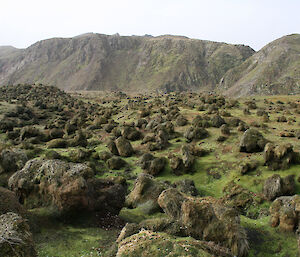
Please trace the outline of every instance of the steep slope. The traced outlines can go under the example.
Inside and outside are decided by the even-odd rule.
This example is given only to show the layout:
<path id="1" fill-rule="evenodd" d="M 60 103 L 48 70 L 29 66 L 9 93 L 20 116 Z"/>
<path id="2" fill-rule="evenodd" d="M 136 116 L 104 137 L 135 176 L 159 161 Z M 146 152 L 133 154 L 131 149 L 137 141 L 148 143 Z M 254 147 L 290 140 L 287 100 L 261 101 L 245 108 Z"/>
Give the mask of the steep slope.
<path id="1" fill-rule="evenodd" d="M 111 36 L 89 33 L 69 39 L 56 38 L 38 42 L 10 58 L 0 58 L 0 84 L 33 83 L 40 83 L 57 86 L 66 90 L 134 90 L 139 91 L 160 89 L 164 91 L 178 90 L 213 89 L 220 80 L 227 70 L 240 64 L 255 52 L 249 47 L 241 45 L 235 45 L 191 39 L 177 36 L 162 36 L 158 37 L 144 36 L 138 36 L 122 37 L 117 34 Z"/>
<path id="2" fill-rule="evenodd" d="M 253 55 L 240 65 L 229 70 L 221 80 L 218 87 L 221 91 L 225 91 L 227 95 L 243 96 L 248 95 L 262 95 L 285 94 L 293 94 L 300 93 L 300 35 L 298 34 L 285 36 L 272 42 Z"/>

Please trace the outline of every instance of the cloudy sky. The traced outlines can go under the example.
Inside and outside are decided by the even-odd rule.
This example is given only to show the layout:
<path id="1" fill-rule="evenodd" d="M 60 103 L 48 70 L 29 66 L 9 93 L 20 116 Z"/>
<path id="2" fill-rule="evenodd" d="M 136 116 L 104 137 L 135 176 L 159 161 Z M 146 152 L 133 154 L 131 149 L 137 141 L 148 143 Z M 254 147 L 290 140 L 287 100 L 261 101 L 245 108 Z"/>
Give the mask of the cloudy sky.
<path id="1" fill-rule="evenodd" d="M 258 50 L 271 41 L 282 36 L 293 33 L 300 33 L 300 0 L 175 0 L 69 0 L 0 0 L 0 45 L 12 45 L 20 48 L 24 48 L 40 40 L 55 37 L 70 37 L 89 32 L 108 34 L 118 33 L 122 35 L 139 35 L 150 34 L 155 36 L 165 34 L 183 35 L 194 38 L 248 45 Z"/>

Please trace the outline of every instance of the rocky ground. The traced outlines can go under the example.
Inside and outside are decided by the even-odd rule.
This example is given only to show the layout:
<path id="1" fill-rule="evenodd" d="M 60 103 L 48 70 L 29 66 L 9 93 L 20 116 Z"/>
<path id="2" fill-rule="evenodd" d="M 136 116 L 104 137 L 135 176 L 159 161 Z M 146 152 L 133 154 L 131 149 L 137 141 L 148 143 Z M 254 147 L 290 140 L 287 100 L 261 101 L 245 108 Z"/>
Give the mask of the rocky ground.
<path id="1" fill-rule="evenodd" d="M 127 95 L 121 92 L 109 93 L 92 92 L 68 94 L 56 88 L 39 85 L 20 85 L 0 88 L 0 256 L 7 256 L 299 256 L 298 246 L 300 199 L 300 153 L 300 103 L 298 96 L 275 96 L 235 99 L 212 94 L 176 93 L 161 95 Z"/>

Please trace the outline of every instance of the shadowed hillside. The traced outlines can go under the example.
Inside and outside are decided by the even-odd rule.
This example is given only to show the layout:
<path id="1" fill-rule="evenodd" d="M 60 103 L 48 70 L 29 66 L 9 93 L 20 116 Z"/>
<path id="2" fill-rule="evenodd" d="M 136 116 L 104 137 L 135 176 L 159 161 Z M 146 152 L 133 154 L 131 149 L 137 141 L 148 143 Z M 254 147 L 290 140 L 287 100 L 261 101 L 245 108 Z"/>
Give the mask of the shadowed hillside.
<path id="1" fill-rule="evenodd" d="M 255 52 L 247 46 L 190 39 L 185 37 L 167 35 L 158 37 L 146 36 L 119 36 L 118 34 L 110 36 L 99 34 L 88 33 L 74 38 L 55 38 L 38 42 L 26 49 L 11 51 L 11 55 L 3 55 L 0 47 L 0 84 L 35 83 L 54 85 L 66 90 L 136 90 L 140 91 L 160 89 L 164 91 L 205 89 L 212 90 L 224 75 L 226 71 L 240 64 Z"/>

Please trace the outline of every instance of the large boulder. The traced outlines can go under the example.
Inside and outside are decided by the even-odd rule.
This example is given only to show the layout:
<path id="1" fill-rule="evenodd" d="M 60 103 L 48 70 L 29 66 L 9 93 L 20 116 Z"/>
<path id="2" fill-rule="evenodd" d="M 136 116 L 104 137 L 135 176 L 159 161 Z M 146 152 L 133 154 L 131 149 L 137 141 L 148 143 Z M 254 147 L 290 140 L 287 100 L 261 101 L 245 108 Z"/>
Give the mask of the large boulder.
<path id="1" fill-rule="evenodd" d="M 264 184 L 263 190 L 264 196 L 265 196 L 267 200 L 271 201 L 275 199 L 277 197 L 287 195 L 293 195 L 295 192 L 295 182 L 294 175 L 289 175 L 283 178 L 281 178 L 279 174 L 275 174 L 268 178 L 267 178 Z"/>
<path id="2" fill-rule="evenodd" d="M 11 257 L 21 256 L 24 257 L 33 257 L 37 256 L 34 246 L 33 238 L 28 225 L 26 221 L 19 215 L 12 212 L 7 213 L 0 216 L 0 256 Z"/>
<path id="3" fill-rule="evenodd" d="M 291 164 L 300 162 L 299 161 L 299 154 L 293 151 L 293 146 L 290 144 L 285 144 L 276 146 L 271 143 L 269 143 L 265 145 L 263 157 L 264 156 L 265 165 L 269 167 L 268 168 L 272 170 L 285 169 L 289 168 Z"/>
<path id="4" fill-rule="evenodd" d="M 128 140 L 123 137 L 120 137 L 115 141 L 116 147 L 120 156 L 125 157 L 129 157 L 133 155 L 134 151 L 131 144 Z"/>
<path id="5" fill-rule="evenodd" d="M 240 141 L 240 152 L 246 152 L 248 153 L 259 152 L 263 151 L 265 146 L 267 143 L 267 141 L 260 132 L 256 130 L 251 128 L 252 129 L 247 129 L 244 133 Z"/>
<path id="6" fill-rule="evenodd" d="M 296 195 L 292 196 L 283 196 L 278 198 L 274 201 L 270 207 L 271 223 L 271 227 L 275 227 L 279 226 L 280 229 L 284 231 L 292 231 L 299 230 L 297 231 L 299 234 L 300 210 L 300 197 L 299 195 Z"/>
<path id="7" fill-rule="evenodd" d="M 162 191 L 164 191 L 168 186 L 164 183 L 156 181 L 155 181 L 154 177 L 148 174 L 141 173 L 136 180 L 134 186 L 133 190 L 130 193 L 126 198 L 126 203 L 127 207 L 134 208 L 147 204 L 151 210 L 148 212 L 152 212 L 156 210 L 159 210 L 159 206 L 157 202 L 157 200 Z"/>
<path id="8" fill-rule="evenodd" d="M 33 208 L 42 206 L 51 207 L 62 213 L 75 213 L 79 210 L 106 212 L 114 214 L 118 214 L 125 200 L 125 189 L 123 185 L 117 184 L 109 180 L 94 178 L 94 171 L 84 164 L 80 164 L 70 163 L 59 160 L 44 160 L 34 159 L 27 162 L 23 169 L 15 173 L 9 180 L 9 188 L 14 191 L 24 205 L 29 208 Z"/>

